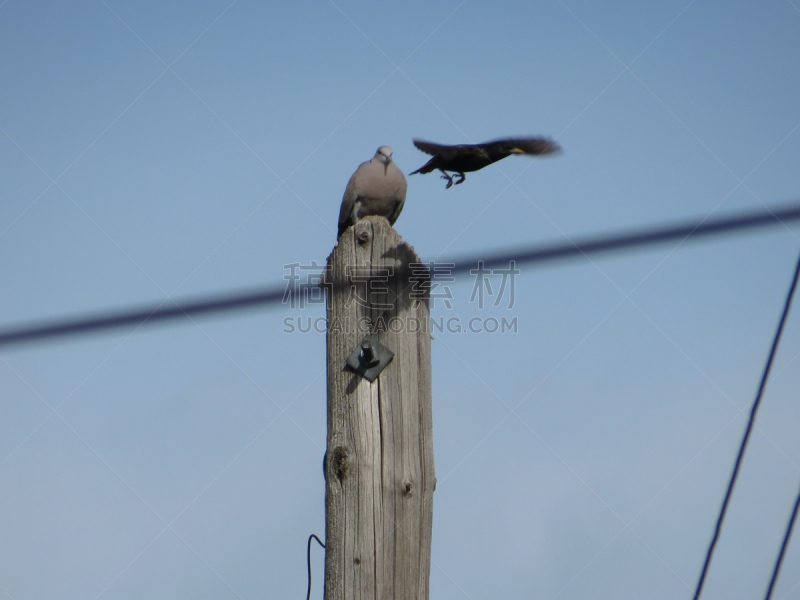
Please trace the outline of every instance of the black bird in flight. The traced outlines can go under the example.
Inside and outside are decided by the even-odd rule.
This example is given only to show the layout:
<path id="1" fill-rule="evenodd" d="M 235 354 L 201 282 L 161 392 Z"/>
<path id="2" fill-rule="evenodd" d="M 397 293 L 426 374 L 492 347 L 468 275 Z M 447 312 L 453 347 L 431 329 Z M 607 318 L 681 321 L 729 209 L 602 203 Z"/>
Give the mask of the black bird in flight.
<path id="1" fill-rule="evenodd" d="M 448 181 L 446 189 L 450 188 L 453 184 L 461 184 L 465 179 L 465 173 L 479 170 L 512 154 L 543 155 L 559 152 L 560 148 L 556 142 L 548 138 L 539 137 L 502 139 L 480 144 L 468 145 L 442 145 L 415 139 L 413 143 L 420 150 L 433 156 L 427 163 L 409 175 L 418 173 L 427 174 L 438 168 L 443 173 L 442 178 Z M 453 181 L 456 175 L 460 177 L 457 181 Z M 447 171 L 454 172 L 450 176 Z"/>

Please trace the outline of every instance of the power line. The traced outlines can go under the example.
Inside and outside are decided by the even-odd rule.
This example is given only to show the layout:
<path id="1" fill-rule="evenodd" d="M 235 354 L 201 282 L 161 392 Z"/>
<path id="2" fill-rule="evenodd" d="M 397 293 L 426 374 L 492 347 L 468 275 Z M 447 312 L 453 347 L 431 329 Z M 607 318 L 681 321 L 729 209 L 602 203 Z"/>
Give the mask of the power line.
<path id="1" fill-rule="evenodd" d="M 448 261 L 457 265 L 453 272 L 462 273 L 476 268 L 479 259 L 483 262 L 485 268 L 508 266 L 509 261 L 513 260 L 518 264 L 547 262 L 562 259 L 577 258 L 593 254 L 638 247 L 644 247 L 675 240 L 708 237 L 744 230 L 778 225 L 800 220 L 800 204 L 795 203 L 764 210 L 744 213 L 739 215 L 696 221 L 688 221 L 671 225 L 653 227 L 620 234 L 587 238 L 574 242 L 533 247 L 500 253 L 480 259 L 469 257 Z"/>
<path id="2" fill-rule="evenodd" d="M 800 256 L 798 261 L 775 335 L 752 408 L 749 419 L 739 450 L 734 467 L 708 550 L 694 596 L 694 600 L 698 600 L 701 595 L 707 573 L 721 530 L 747 445 L 763 395 L 769 375 L 780 341 L 800 275 Z"/>
<path id="3" fill-rule="evenodd" d="M 159 305 L 122 312 L 60 320 L 14 329 L 0 330 L 0 347 L 15 343 L 29 342 L 75 334 L 128 326 L 156 323 L 184 316 L 196 316 L 280 302 L 284 298 L 285 288 L 274 286 L 260 291 L 241 292 L 180 302 L 169 300 L 175 305 L 162 308 L 163 303 Z M 300 288 L 316 289 L 318 285 L 307 285 Z"/>
<path id="4" fill-rule="evenodd" d="M 455 265 L 448 269 L 448 275 L 464 275 L 475 269 L 508 266 L 512 260 L 517 264 L 542 264 L 560 260 L 575 259 L 601 253 L 644 247 L 675 240 L 705 238 L 741 231 L 784 225 L 789 222 L 800 220 L 800 204 L 795 203 L 738 215 L 653 227 L 604 236 L 596 236 L 573 242 L 541 245 L 478 256 L 474 255 L 435 262 L 439 264 Z M 251 307 L 285 303 L 287 288 L 283 284 L 265 288 L 181 301 L 170 299 L 171 305 L 162 308 L 164 303 L 123 311 L 69 318 L 11 328 L 0 329 L 0 347 L 122 327 L 159 323 L 183 317 L 205 315 Z M 292 289 L 292 293 L 305 294 L 318 289 L 318 284 L 296 284 Z"/>
<path id="5" fill-rule="evenodd" d="M 311 555 L 311 551 L 312 539 L 316 540 L 320 546 L 324 549 L 326 549 L 326 545 L 314 534 L 311 534 L 308 539 L 307 548 L 307 564 L 308 576 L 307 599 L 305 600 L 310 600 L 312 579 Z"/>
<path id="6" fill-rule="evenodd" d="M 780 551 L 775 564 L 765 600 L 770 600 L 780 571 L 785 554 L 786 549 L 791 538 L 792 532 L 800 506 L 800 490 L 798 492 L 782 543 Z"/>

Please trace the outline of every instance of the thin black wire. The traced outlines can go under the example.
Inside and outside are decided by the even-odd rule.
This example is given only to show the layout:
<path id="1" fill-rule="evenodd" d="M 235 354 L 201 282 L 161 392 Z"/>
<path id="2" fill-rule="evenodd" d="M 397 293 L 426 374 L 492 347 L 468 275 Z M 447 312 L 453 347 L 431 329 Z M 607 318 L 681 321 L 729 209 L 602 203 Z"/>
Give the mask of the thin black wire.
<path id="1" fill-rule="evenodd" d="M 326 547 L 314 533 L 309 536 L 307 547 L 307 556 L 308 578 L 308 583 L 307 600 L 310 600 L 311 590 L 312 577 L 311 560 L 311 545 L 312 539 L 315 539 L 324 550 Z"/>
<path id="2" fill-rule="evenodd" d="M 776 352 L 778 347 L 796 289 L 800 272 L 800 256 L 797 263 L 778 326 L 762 376 L 756 397 L 752 407 L 748 423 L 739 450 L 733 470 L 710 544 L 707 553 L 699 581 L 694 596 L 694 600 L 698 600 L 700 596 L 715 547 L 718 540 L 731 496 L 735 485 L 746 448 L 763 395 Z"/>
<path id="3" fill-rule="evenodd" d="M 543 263 L 557 260 L 581 258 L 592 254 L 652 245 L 673 240 L 706 237 L 761 227 L 775 226 L 800 219 L 800 204 L 794 203 L 760 211 L 696 222 L 689 222 L 600 237 L 587 238 L 581 241 L 537 246 L 481 256 L 470 256 L 435 262 L 441 265 L 454 265 L 447 270 L 450 276 L 464 275 L 477 268 L 489 269 L 510 264 Z M 264 289 L 239 292 L 179 302 L 170 298 L 172 305 L 164 308 L 159 305 L 100 315 L 94 315 L 26 325 L 21 327 L 0 329 L 0 347 L 128 326 L 149 325 L 183 317 L 205 315 L 251 307 L 272 305 L 283 302 L 286 292 L 285 285 L 276 285 Z M 299 284 L 292 290 L 300 296 L 317 288 L 316 284 Z"/>
<path id="4" fill-rule="evenodd" d="M 732 216 L 647 228 L 636 231 L 614 235 L 586 238 L 581 241 L 534 247 L 513 252 L 505 252 L 478 259 L 469 257 L 448 261 L 457 264 L 452 273 L 463 273 L 475 269 L 479 259 L 483 264 L 483 268 L 508 267 L 509 261 L 513 260 L 517 263 L 536 263 L 569 258 L 579 258 L 586 255 L 641 246 L 646 246 L 676 240 L 705 237 L 747 229 L 783 224 L 800 219 L 800 205 L 793 203 L 772 208 L 762 211 L 754 211 Z"/>
<path id="5" fill-rule="evenodd" d="M 779 554 L 775 564 L 771 579 L 765 599 L 766 600 L 770 600 L 772 596 L 773 590 L 778 578 L 784 557 L 786 549 L 790 540 L 800 505 L 800 490 L 798 493 L 787 527 Z"/>
<path id="6" fill-rule="evenodd" d="M 171 300 L 174 305 L 164 308 L 160 305 L 104 315 L 62 320 L 14 329 L 0 330 L 0 347 L 15 343 L 27 342 L 120 327 L 155 323 L 185 316 L 194 316 L 262 305 L 270 305 L 282 300 L 285 293 L 285 287 L 274 286 L 260 291 L 242 292 L 208 298 L 179 302 Z M 306 289 L 317 288 L 317 285 L 302 285 L 297 288 L 304 294 Z"/>

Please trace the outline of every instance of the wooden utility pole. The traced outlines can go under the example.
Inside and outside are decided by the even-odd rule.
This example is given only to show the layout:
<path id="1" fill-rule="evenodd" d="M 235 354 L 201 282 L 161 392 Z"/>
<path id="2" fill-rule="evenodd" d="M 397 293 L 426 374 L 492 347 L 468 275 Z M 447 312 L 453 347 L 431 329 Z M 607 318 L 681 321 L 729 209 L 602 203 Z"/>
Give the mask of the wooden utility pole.
<path id="1" fill-rule="evenodd" d="M 325 600 L 429 600 L 429 588 L 433 495 L 435 484 L 432 433 L 431 352 L 429 320 L 429 271 L 423 266 L 409 266 L 421 261 L 383 217 L 366 217 L 344 233 L 329 258 L 327 318 L 328 443 L 325 463 L 326 485 L 326 539 Z"/>

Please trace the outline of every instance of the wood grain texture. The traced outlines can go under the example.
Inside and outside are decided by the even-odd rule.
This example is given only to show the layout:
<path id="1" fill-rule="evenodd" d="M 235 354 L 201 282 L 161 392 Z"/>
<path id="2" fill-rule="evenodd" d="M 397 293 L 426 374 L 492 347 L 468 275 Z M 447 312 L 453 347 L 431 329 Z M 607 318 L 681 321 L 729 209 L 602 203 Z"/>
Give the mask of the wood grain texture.
<path id="1" fill-rule="evenodd" d="M 327 316 L 328 434 L 326 466 L 326 539 L 325 600 L 428 600 L 433 499 L 435 484 L 432 431 L 431 360 L 428 271 L 423 268 L 409 269 L 409 265 L 420 260 L 383 217 L 366 217 L 344 233 L 329 259 Z M 378 341 L 395 353 L 394 359 L 372 384 L 346 366 L 346 359 L 368 333 L 377 335 Z"/>

